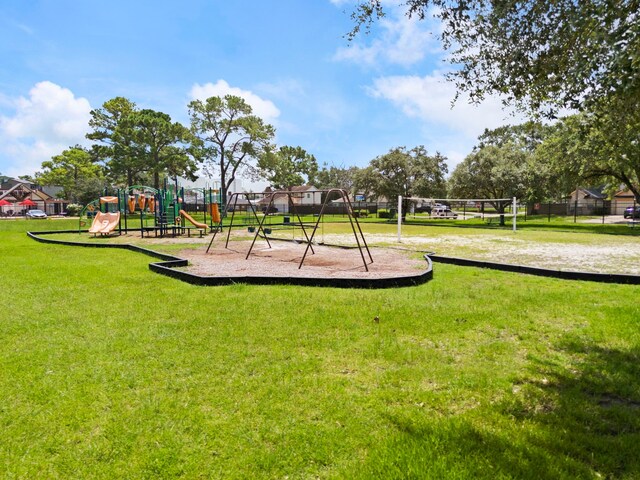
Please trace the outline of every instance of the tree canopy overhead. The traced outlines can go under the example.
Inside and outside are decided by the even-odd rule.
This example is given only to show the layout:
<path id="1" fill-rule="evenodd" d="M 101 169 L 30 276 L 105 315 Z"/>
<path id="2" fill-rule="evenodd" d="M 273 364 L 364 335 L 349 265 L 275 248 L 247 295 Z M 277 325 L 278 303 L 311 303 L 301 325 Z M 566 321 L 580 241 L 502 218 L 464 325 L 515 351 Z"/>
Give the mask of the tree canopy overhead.
<path id="1" fill-rule="evenodd" d="M 443 22 L 439 35 L 443 45 L 450 55 L 449 60 L 456 67 L 449 75 L 460 91 L 466 91 L 475 102 L 490 94 L 500 94 L 509 102 L 551 115 L 561 108 L 581 109 L 591 107 L 607 97 L 635 98 L 640 94 L 640 0 L 437 0 L 407 0 L 402 3 L 408 15 L 423 19 L 430 14 Z M 367 28 L 385 14 L 383 0 L 366 0 L 359 3 L 352 15 L 355 25 L 349 36 L 352 40 L 363 26 Z"/>
<path id="2" fill-rule="evenodd" d="M 535 154 L 551 166 L 557 176 L 578 179 L 590 185 L 597 183 L 608 184 L 608 193 L 614 193 L 623 185 L 634 194 L 636 200 L 640 202 L 640 112 L 633 108 L 627 111 L 627 115 L 621 114 L 615 109 L 616 113 L 598 115 L 583 113 L 567 117 L 556 124 L 551 135 L 540 146 Z"/>

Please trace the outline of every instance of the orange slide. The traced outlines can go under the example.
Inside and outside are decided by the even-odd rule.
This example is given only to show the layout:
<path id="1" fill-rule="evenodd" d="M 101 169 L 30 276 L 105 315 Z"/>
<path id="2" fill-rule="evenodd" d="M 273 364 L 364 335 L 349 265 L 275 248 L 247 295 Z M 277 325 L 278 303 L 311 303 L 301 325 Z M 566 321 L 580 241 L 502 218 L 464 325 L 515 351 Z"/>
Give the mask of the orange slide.
<path id="1" fill-rule="evenodd" d="M 193 219 L 186 211 L 182 210 L 178 211 L 182 217 L 183 217 L 195 226 L 199 228 L 205 229 L 205 234 L 208 227 L 206 224 L 199 222 Z"/>
<path id="2" fill-rule="evenodd" d="M 119 223 L 120 217 L 120 212 L 112 213 L 107 213 L 97 212 L 88 233 L 98 234 L 96 233 L 104 234 L 108 234 L 115 230 Z"/>
<path id="3" fill-rule="evenodd" d="M 212 217 L 212 222 L 217 224 L 221 223 L 220 213 L 219 210 L 218 205 L 217 203 L 213 203 L 209 205 L 210 209 L 211 219 Z"/>

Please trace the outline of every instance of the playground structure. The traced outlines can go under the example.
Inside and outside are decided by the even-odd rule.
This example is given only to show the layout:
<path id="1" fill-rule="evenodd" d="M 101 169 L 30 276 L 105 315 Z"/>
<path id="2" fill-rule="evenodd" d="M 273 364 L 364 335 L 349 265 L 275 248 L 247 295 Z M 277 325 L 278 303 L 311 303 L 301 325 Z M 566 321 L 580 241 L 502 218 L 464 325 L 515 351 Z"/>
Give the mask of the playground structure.
<path id="1" fill-rule="evenodd" d="M 221 229 L 220 198 L 218 191 L 208 188 L 181 188 L 176 184 L 172 185 L 165 181 L 164 188 L 160 189 L 142 185 L 135 185 L 116 190 L 111 196 L 107 190 L 105 195 L 87 204 L 80 213 L 79 232 L 92 219 L 89 233 L 105 235 L 115 233 L 120 234 L 138 230 L 142 237 L 151 235 L 163 237 L 180 235 L 186 233 L 190 236 L 192 230 L 198 231 L 201 237 L 214 230 Z M 203 214 L 204 222 L 197 220 L 187 211 L 188 207 Z M 185 194 L 193 201 L 189 203 L 185 202 Z"/>
<path id="2" fill-rule="evenodd" d="M 104 235 L 110 235 L 118 225 L 120 220 L 120 212 L 118 211 L 113 212 L 109 211 L 110 206 L 115 206 L 118 201 L 118 197 L 109 196 L 99 197 L 97 202 L 102 207 L 102 211 L 97 211 L 95 215 L 91 226 L 89 229 L 89 233 L 93 233 L 95 237 L 97 234 Z"/>
<path id="3" fill-rule="evenodd" d="M 274 227 L 292 229 L 295 242 L 307 244 L 297 269 L 301 268 L 309 252 L 315 254 L 312 244 L 320 226 L 329 203 L 336 200 L 343 202 L 346 207 L 345 211 L 353 233 L 365 270 L 369 271 L 368 264 L 373 263 L 373 259 L 354 210 L 347 191 L 340 189 L 330 189 L 323 191 L 307 191 L 303 193 L 294 191 L 280 190 L 263 194 L 260 199 L 260 194 L 246 192 L 242 193 L 234 193 L 230 196 L 226 207 L 231 213 L 224 249 L 228 248 L 231 232 L 234 227 L 247 228 L 250 233 L 254 233 L 253 239 L 246 255 L 245 260 L 249 259 L 258 238 L 264 239 L 270 249 L 272 248 L 269 237 Z M 306 195 L 314 196 L 321 193 L 324 198 L 321 208 L 314 222 L 305 223 L 300 215 L 299 201 Z M 285 207 L 288 215 L 283 217 L 282 222 L 274 225 L 268 220 L 272 212 L 278 211 L 276 203 Z M 241 204 L 246 213 L 245 221 L 239 225 L 234 224 L 235 218 Z M 299 241 L 295 240 L 295 227 L 299 227 L 303 237 Z M 208 254 L 216 237 L 217 230 L 212 237 L 206 250 Z M 365 258 L 365 250 L 369 261 Z M 257 213 L 261 210 L 261 216 Z"/>

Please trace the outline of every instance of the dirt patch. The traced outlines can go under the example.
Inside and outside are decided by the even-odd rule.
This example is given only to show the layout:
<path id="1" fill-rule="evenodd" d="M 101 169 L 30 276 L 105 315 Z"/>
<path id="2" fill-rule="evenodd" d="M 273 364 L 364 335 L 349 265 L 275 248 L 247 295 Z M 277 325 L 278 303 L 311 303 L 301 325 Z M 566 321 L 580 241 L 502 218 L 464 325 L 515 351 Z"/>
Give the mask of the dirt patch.
<path id="1" fill-rule="evenodd" d="M 401 245 L 405 248 L 419 250 L 428 250 L 440 255 L 501 263 L 570 271 L 580 271 L 596 273 L 616 273 L 640 275 L 640 239 L 626 239 L 616 238 L 607 244 L 597 245 L 552 242 L 534 243 L 516 237 L 488 235 L 466 236 L 443 235 L 434 237 L 424 236 L 403 237 Z M 391 244 L 397 241 L 397 236 L 374 234 L 365 236 L 370 244 Z M 342 235 L 326 235 L 325 242 L 340 244 L 349 242 L 349 237 Z"/>
<path id="2" fill-rule="evenodd" d="M 400 272 L 405 261 L 416 264 L 415 269 L 424 269 L 423 260 L 418 259 L 416 252 L 425 251 L 433 252 L 439 255 L 568 271 L 580 271 L 598 273 L 616 273 L 640 275 L 640 238 L 629 238 L 613 237 L 605 243 L 597 244 L 566 242 L 534 242 L 512 235 L 472 235 L 402 236 L 402 243 L 398 244 L 396 234 L 366 234 L 365 238 L 371 248 L 374 261 L 370 269 L 380 275 L 398 275 L 393 269 L 395 261 Z M 163 245 L 184 245 L 185 249 L 179 251 L 171 249 L 170 253 L 186 258 L 205 275 L 220 270 L 222 265 L 214 265 L 229 257 L 231 271 L 241 271 L 235 275 L 259 275 L 270 276 L 266 269 L 270 267 L 261 263 L 271 258 L 279 265 L 272 268 L 285 272 L 284 264 L 289 263 L 286 275 L 301 276 L 328 276 L 326 271 L 314 270 L 324 267 L 331 270 L 335 261 L 339 261 L 332 276 L 348 275 L 339 273 L 360 269 L 365 273 L 359 250 L 331 248 L 327 254 L 320 245 L 315 256 L 308 255 L 302 268 L 298 271 L 297 266 L 304 252 L 305 245 L 296 245 L 290 242 L 274 241 L 272 251 L 265 250 L 265 240 L 259 240 L 249 260 L 245 261 L 244 257 L 249 249 L 250 236 L 244 232 L 233 232 L 230 245 L 238 258 L 231 258 L 231 252 L 222 252 L 225 236 L 218 236 L 207 259 L 201 258 L 211 238 L 185 237 L 145 238 L 142 242 L 138 233 L 132 233 L 109 239 L 113 243 L 133 243 L 153 249 L 157 246 L 161 251 Z M 327 234 L 322 236 L 323 243 L 330 245 L 354 246 L 355 242 L 352 234 Z M 401 252 L 397 250 L 405 248 L 409 252 Z M 284 261 L 287 254 L 290 258 Z"/>
<path id="3" fill-rule="evenodd" d="M 248 259 L 246 256 L 252 242 L 243 240 L 230 243 L 228 248 L 224 248 L 224 241 L 214 243 L 209 252 L 205 252 L 206 248 L 200 249 L 187 249 L 176 252 L 177 256 L 188 260 L 190 265 L 185 269 L 191 273 L 203 276 L 223 277 L 246 276 L 269 277 L 336 278 L 393 278 L 417 275 L 425 271 L 427 267 L 427 261 L 418 257 L 416 253 L 386 248 L 370 248 L 372 263 L 367 253 L 363 251 L 367 266 L 367 271 L 359 250 L 317 245 L 313 245 L 314 253 L 309 251 L 301 268 L 298 268 L 306 248 L 306 244 L 272 240 L 270 249 L 264 240 L 257 241 Z"/>

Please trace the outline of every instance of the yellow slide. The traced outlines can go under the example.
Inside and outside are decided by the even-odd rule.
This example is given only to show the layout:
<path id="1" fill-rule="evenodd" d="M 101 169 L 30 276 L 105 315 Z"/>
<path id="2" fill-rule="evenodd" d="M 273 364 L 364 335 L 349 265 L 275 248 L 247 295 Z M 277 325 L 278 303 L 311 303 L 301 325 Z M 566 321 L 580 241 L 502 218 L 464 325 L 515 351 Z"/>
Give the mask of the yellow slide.
<path id="1" fill-rule="evenodd" d="M 98 234 L 96 233 L 107 234 L 112 232 L 116 228 L 119 223 L 120 217 L 120 212 L 112 213 L 107 213 L 97 212 L 88 233 Z"/>
<path id="2" fill-rule="evenodd" d="M 199 222 L 193 219 L 186 211 L 182 210 L 178 211 L 182 217 L 183 217 L 190 222 L 190 223 L 199 228 L 205 229 L 205 234 L 208 227 L 206 224 Z"/>

